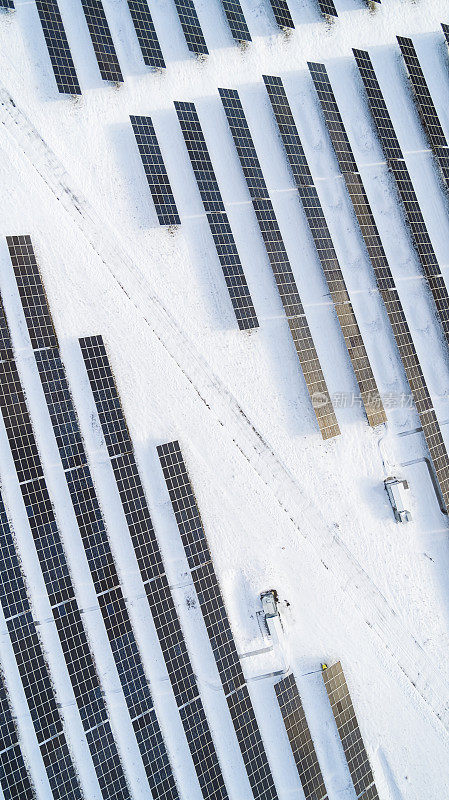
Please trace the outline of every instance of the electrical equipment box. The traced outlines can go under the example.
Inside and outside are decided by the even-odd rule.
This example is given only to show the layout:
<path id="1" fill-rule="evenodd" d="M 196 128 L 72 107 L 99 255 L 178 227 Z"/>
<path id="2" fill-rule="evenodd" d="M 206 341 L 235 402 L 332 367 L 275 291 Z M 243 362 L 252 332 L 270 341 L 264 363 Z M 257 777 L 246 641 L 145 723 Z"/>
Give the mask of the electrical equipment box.
<path id="1" fill-rule="evenodd" d="M 384 483 L 393 511 L 396 521 L 401 523 L 405 523 L 411 520 L 411 514 L 407 507 L 408 504 L 406 494 L 409 489 L 407 481 L 392 477 L 385 479 Z"/>

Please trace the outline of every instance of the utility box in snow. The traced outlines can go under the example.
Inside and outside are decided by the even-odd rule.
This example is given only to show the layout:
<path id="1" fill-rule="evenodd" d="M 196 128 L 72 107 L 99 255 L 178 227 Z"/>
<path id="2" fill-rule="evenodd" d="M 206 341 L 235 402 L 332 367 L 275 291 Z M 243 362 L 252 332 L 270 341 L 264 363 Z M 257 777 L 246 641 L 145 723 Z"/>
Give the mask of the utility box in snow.
<path id="1" fill-rule="evenodd" d="M 274 590 L 268 590 L 270 591 L 263 592 L 260 596 L 261 601 L 264 615 L 266 619 L 272 618 L 278 616 L 277 603 L 277 592 Z"/>
<path id="2" fill-rule="evenodd" d="M 396 521 L 401 523 L 405 523 L 411 520 L 411 513 L 407 509 L 407 502 L 406 493 L 409 489 L 407 481 L 392 477 L 386 479 L 384 483 L 393 511 Z"/>

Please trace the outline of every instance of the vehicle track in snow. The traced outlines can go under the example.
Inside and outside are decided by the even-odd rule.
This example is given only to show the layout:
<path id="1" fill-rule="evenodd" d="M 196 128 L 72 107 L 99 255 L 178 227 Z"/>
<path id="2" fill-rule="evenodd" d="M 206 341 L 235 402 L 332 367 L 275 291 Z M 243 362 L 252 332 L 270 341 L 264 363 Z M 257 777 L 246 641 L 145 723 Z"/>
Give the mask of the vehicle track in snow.
<path id="1" fill-rule="evenodd" d="M 449 734 L 449 687 L 438 666 L 432 660 L 415 637 L 407 630 L 405 621 L 399 616 L 333 528 L 324 519 L 312 499 L 308 497 L 286 465 L 252 423 L 234 396 L 217 376 L 156 294 L 149 287 L 147 277 L 129 255 L 131 246 L 121 240 L 75 187 L 75 183 L 63 165 L 27 117 L 19 108 L 6 88 L 0 82 L 0 110 L 2 127 L 39 175 L 92 247 L 118 285 L 142 316 L 160 343 L 215 419 L 231 438 L 234 444 L 293 524 L 319 565 L 323 565 L 333 579 L 336 589 L 343 593 L 388 653 L 409 690 L 413 689 L 431 713 L 429 718 L 433 725 Z M 306 514 L 309 522 L 307 531 L 301 524 Z"/>

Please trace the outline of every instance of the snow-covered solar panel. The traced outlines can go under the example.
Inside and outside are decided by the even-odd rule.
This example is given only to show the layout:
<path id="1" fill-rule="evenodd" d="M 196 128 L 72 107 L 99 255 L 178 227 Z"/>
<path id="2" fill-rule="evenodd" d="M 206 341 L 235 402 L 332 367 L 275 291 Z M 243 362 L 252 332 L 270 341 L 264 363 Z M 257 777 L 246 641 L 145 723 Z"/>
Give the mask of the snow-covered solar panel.
<path id="1" fill-rule="evenodd" d="M 289 28 L 293 29 L 295 27 L 293 22 L 289 8 L 286 0 L 270 0 L 271 6 L 275 19 L 277 23 L 280 28 Z"/>
<path id="2" fill-rule="evenodd" d="M 241 7 L 240 0 L 221 0 L 233 38 L 238 42 L 251 41 L 251 36 L 249 32 L 245 17 Z"/>
<path id="3" fill-rule="evenodd" d="M 177 225 L 181 223 L 171 187 L 151 118 L 133 115 L 130 118 L 144 169 L 152 196 L 160 225 Z"/>
<path id="4" fill-rule="evenodd" d="M 446 24 L 442 23 L 441 26 L 446 39 L 447 44 L 449 45 L 449 24 Z"/>
<path id="5" fill-rule="evenodd" d="M 27 251 L 15 257 L 14 271 L 42 386 L 62 463 L 63 468 L 92 579 L 123 692 L 154 800 L 177 800 L 179 796 L 156 714 L 138 646 L 125 602 L 123 592 L 91 474 L 64 366 L 61 360 L 56 336 L 31 242 L 27 239 Z M 35 332 L 48 331 L 49 345 Z M 14 244 L 8 239 L 11 254 L 15 254 Z"/>
<path id="6" fill-rule="evenodd" d="M 258 327 L 258 321 L 226 211 L 196 110 L 193 103 L 175 102 L 175 106 L 208 221 L 239 327 L 242 330 Z"/>
<path id="7" fill-rule="evenodd" d="M 175 4 L 186 41 L 189 50 L 196 54 L 208 55 L 208 50 L 199 21 L 193 0 L 174 0 Z"/>
<path id="8" fill-rule="evenodd" d="M 1 494 L 0 492 L 0 599 L 8 631 L 41 753 L 54 799 L 80 800 L 82 795 L 65 736 L 63 725 L 52 682 L 30 607 L 25 579 Z"/>
<path id="9" fill-rule="evenodd" d="M 412 41 L 412 39 L 398 36 L 397 38 L 409 75 L 417 107 L 425 130 L 446 184 L 449 189 L 449 147 L 429 90 Z"/>
<path id="10" fill-rule="evenodd" d="M 361 176 L 358 170 L 346 132 L 325 67 L 321 64 L 309 64 L 310 71 L 317 87 L 327 128 L 348 190 L 373 269 L 379 291 L 385 306 L 423 430 L 444 501 L 449 510 L 449 458 L 412 337 L 376 224 Z"/>
<path id="11" fill-rule="evenodd" d="M 328 668 L 324 668 L 322 673 L 325 686 L 331 706 L 355 790 L 357 800 L 379 800 L 378 794 L 371 768 L 351 699 L 341 663 L 339 662 Z"/>
<path id="12" fill-rule="evenodd" d="M 0 669 L 0 783 L 5 800 L 35 800 L 36 796 L 19 744 L 18 733 L 6 689 L 2 673 Z"/>
<path id="13" fill-rule="evenodd" d="M 36 5 L 43 31 L 58 90 L 61 93 L 80 95 L 81 91 L 62 20 L 58 5 L 57 0 L 36 0 Z"/>
<path id="14" fill-rule="evenodd" d="M 318 0 L 319 6 L 321 13 L 325 16 L 333 16 L 337 18 L 338 14 L 334 4 L 333 0 Z"/>
<path id="15" fill-rule="evenodd" d="M 52 611 L 81 719 L 104 800 L 131 800 L 115 741 L 113 737 L 100 683 L 80 612 L 52 504 L 48 491 L 21 382 L 13 354 L 9 331 L 3 309 L 0 305 L 1 360 L 0 365 L 0 404 L 11 451 Z M 9 238 L 13 264 L 18 263 L 31 252 L 27 236 Z"/>
<path id="16" fill-rule="evenodd" d="M 342 331 L 357 381 L 369 424 L 375 426 L 386 422 L 386 416 L 344 279 L 338 259 L 307 161 L 281 78 L 270 76 L 263 76 L 288 160 L 304 210 Z"/>
<path id="17" fill-rule="evenodd" d="M 147 0 L 128 0 L 128 5 L 144 61 L 145 65 L 155 68 L 165 68 L 165 62 L 154 25 L 151 15 Z"/>
<path id="18" fill-rule="evenodd" d="M 447 340 L 449 341 L 449 296 L 419 204 L 404 158 L 371 62 L 369 55 L 366 51 L 353 50 L 356 60 L 367 94 L 371 110 L 388 165 L 393 173 L 417 253 L 422 267 L 433 295 L 443 329 Z"/>
<path id="19" fill-rule="evenodd" d="M 0 9 L 10 10 L 14 10 L 14 1 L 12 0 L 0 0 Z"/>
<path id="20" fill-rule="evenodd" d="M 123 508 L 157 634 L 203 796 L 207 800 L 226 800 L 228 796 L 178 615 L 165 570 L 161 553 L 150 516 L 148 505 L 135 458 L 134 449 L 128 430 L 113 374 L 102 338 L 97 336 L 80 339 L 80 344 L 102 429 Z"/>
<path id="21" fill-rule="evenodd" d="M 304 794 L 305 800 L 327 800 L 327 793 L 318 759 L 293 673 L 290 673 L 275 684 L 275 692 L 286 730 Z"/>
<path id="22" fill-rule="evenodd" d="M 219 89 L 220 94 L 259 225 L 287 319 L 308 390 L 312 400 L 316 397 L 322 397 L 322 404 L 314 403 L 314 409 L 323 439 L 337 436 L 340 432 L 308 324 L 282 237 L 242 106 L 237 91 L 230 89 Z"/>
<path id="23" fill-rule="evenodd" d="M 115 82 L 122 82 L 123 78 L 108 23 L 101 0 L 81 0 L 82 5 L 100 72 L 102 79 L 106 81 Z"/>
<path id="24" fill-rule="evenodd" d="M 228 705 L 250 784 L 255 800 L 277 800 L 278 797 L 249 693 L 243 673 L 232 632 L 193 490 L 178 441 L 160 445 L 157 449 L 165 479 L 201 610 Z"/>

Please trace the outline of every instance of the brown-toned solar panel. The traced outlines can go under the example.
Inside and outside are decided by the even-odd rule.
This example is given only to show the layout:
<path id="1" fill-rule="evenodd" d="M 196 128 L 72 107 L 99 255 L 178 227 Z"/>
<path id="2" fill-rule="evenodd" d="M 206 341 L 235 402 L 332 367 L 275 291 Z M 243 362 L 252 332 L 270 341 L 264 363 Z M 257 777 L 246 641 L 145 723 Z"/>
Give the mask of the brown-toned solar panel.
<path id="1" fill-rule="evenodd" d="M 328 796 L 308 724 L 306 718 L 295 679 L 292 672 L 275 684 L 275 692 L 286 730 L 304 794 L 306 800 L 327 800 Z"/>
<path id="2" fill-rule="evenodd" d="M 385 305 L 398 349 L 421 423 L 444 502 L 449 509 L 449 458 L 447 452 L 413 340 L 370 205 L 350 144 L 326 70 L 323 64 L 310 64 L 309 66 L 318 94 L 329 134 L 354 210 L 373 269 L 379 291 Z"/>
<path id="3" fill-rule="evenodd" d="M 339 661 L 332 666 L 323 670 L 322 675 L 347 762 L 356 794 L 357 800 L 379 800 L 374 778 L 359 726 L 352 703 L 348 688 L 341 664 Z"/>
<path id="4" fill-rule="evenodd" d="M 312 176 L 306 158 L 286 93 L 281 78 L 272 76 L 263 76 L 286 154 L 315 245 L 316 249 L 343 334 L 366 412 L 369 424 L 373 426 L 386 422 L 386 417 L 375 379 L 349 296 L 342 272 Z"/>
<path id="5" fill-rule="evenodd" d="M 262 236 L 288 322 L 293 340 L 323 439 L 332 438 L 340 433 L 339 427 L 331 402 L 290 263 L 249 129 L 237 91 L 230 89 L 219 89 L 220 94 L 251 198 Z"/>

